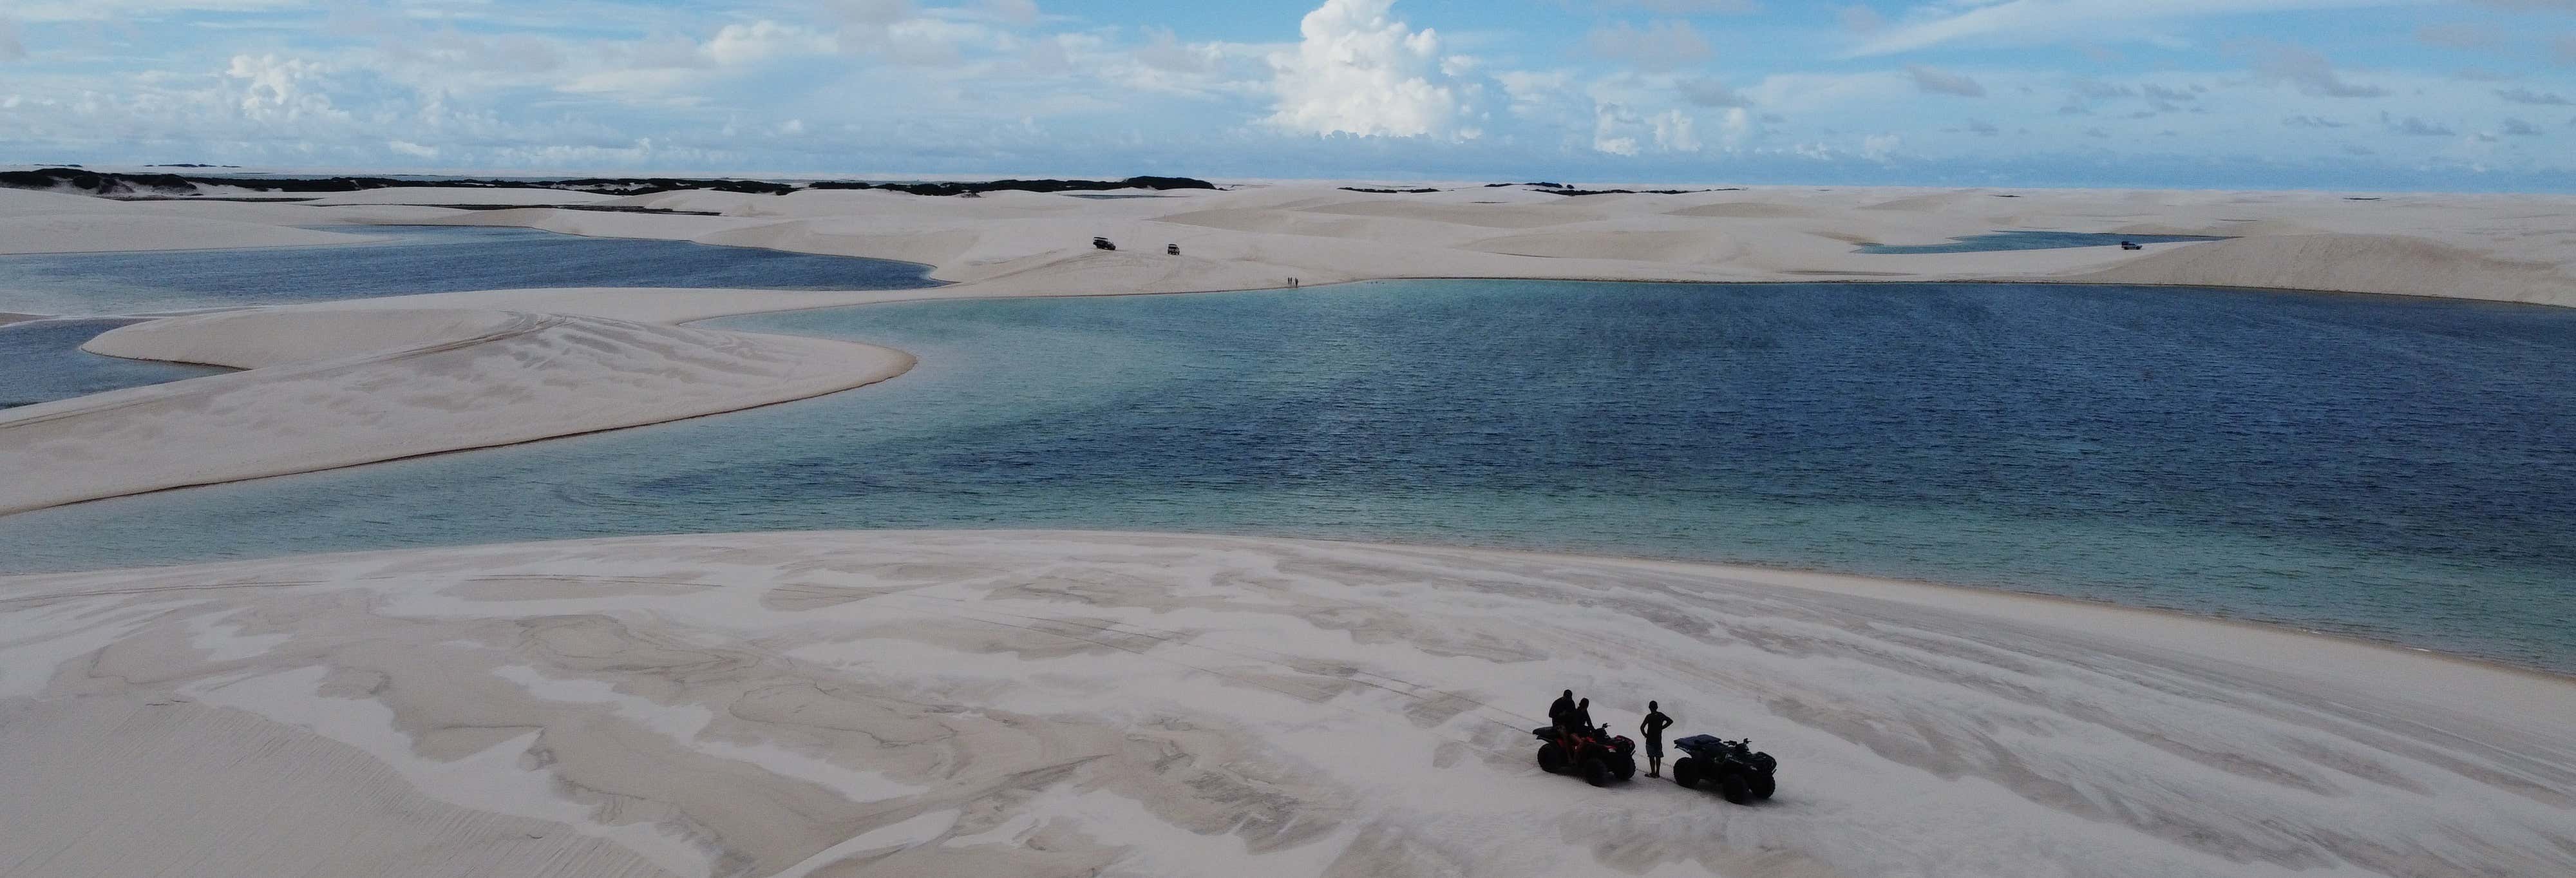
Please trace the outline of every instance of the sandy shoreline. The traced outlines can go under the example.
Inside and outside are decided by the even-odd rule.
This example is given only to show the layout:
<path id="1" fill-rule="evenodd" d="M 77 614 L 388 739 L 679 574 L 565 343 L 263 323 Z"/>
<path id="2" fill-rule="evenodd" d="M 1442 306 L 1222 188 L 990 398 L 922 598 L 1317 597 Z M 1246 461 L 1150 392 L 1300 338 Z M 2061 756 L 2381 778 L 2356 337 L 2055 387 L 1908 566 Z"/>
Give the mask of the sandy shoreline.
<path id="1" fill-rule="evenodd" d="M 1979 605 L 1999 616 L 2046 616 L 2038 607 L 2055 606 L 2115 614 L 2135 614 L 2152 626 L 2158 620 L 2176 620 L 2249 632 L 2303 637 L 2351 648 L 2399 653 L 2415 658 L 2455 663 L 2487 672 L 2525 677 L 2537 682 L 2560 685 L 2576 685 L 2576 674 L 2336 631 L 2311 628 L 2286 621 L 2218 615 L 1972 582 L 1895 578 L 1819 568 L 1697 561 L 1685 558 L 1633 556 L 1479 546 L 1452 546 L 1422 543 L 1353 541 L 1360 545 L 1387 545 L 1436 550 L 1449 549 L 1534 558 L 1569 558 L 1607 565 L 1641 565 L 1649 567 L 1716 568 L 1753 574 L 1801 577 L 1806 587 L 1836 589 L 1871 596 L 1887 590 L 1927 590 L 1965 604 Z M 2225 644 L 2210 640 L 2210 644 L 2225 652 Z"/>
<path id="2" fill-rule="evenodd" d="M 2033 281 L 2247 287 L 2462 297 L 2576 305 L 2576 237 L 2533 225 L 2535 208 L 2576 207 L 2576 198 L 2407 196 L 2365 203 L 2310 193 L 2123 192 L 1769 188 L 1683 195 L 1562 196 L 1517 188 L 1456 190 L 1425 195 L 1373 195 L 1311 184 L 1184 192 L 1157 199 L 1099 200 L 1010 191 L 970 200 L 867 191 L 812 191 L 780 196 L 691 191 L 591 200 L 592 204 L 708 212 L 711 216 L 578 211 L 539 207 L 468 210 L 404 204 L 456 197 L 453 189 L 383 189 L 301 203 L 122 201 L 0 189 L 0 221 L 50 233 L 5 237 L 7 253 L 77 246 L 84 251 L 317 243 L 308 225 L 427 224 L 522 226 L 582 235 L 668 239 L 917 262 L 953 285 L 932 290 L 834 293 L 588 289 L 445 293 L 255 309 L 225 317 L 238 348 L 319 313 L 409 308 L 433 332 L 444 310 L 509 311 L 665 325 L 763 311 L 944 299 L 1208 292 L 1416 277 L 1695 282 Z M 423 444 L 442 412 L 401 411 L 292 436 L 293 453 L 196 472 L 80 473 L 76 443 L 19 441 L 0 463 L 64 475 L 45 487 L 0 488 L 0 511 L 21 510 L 174 486 L 289 473 L 664 421 L 802 397 L 780 391 L 744 405 L 638 397 L 619 414 L 566 420 L 533 399 L 479 402 L 477 416 L 511 430 Z M 1892 256 L 1852 253 L 1855 241 L 1923 243 L 2026 224 L 2115 233 L 2239 233 L 2237 240 L 2151 245 L 2135 253 L 2099 248 Z M 0 414 L 0 436 L 23 435 L 33 423 L 90 435 L 156 430 L 118 409 L 67 401 Z M 146 325 L 111 333 L 86 347 L 118 356 L 200 362 Z M 2384 227 L 2417 228 L 2428 211 L 2479 233 L 2468 240 L 2391 237 Z M 279 430 L 248 421 L 200 447 L 244 448 Z M 562 202 L 560 191 L 476 190 L 486 204 Z M 250 387 L 283 377 L 287 361 L 268 356 L 261 369 L 217 379 Z M 890 376 L 873 373 L 796 389 L 803 396 L 864 385 Z M 1093 250 L 1091 234 L 1127 240 L 1127 250 Z M 742 335 L 695 329 L 700 346 Z M 2463 247 L 2472 240 L 2507 245 L 2495 253 Z M 223 223 L 224 235 L 206 236 L 200 223 Z M 76 410 L 85 424 L 56 424 Z"/>
<path id="3" fill-rule="evenodd" d="M 0 486 L 0 514 L 111 496 L 325 469 L 657 423 L 819 395 L 887 380 L 911 368 L 912 356 L 881 347 L 828 340 L 705 330 L 573 315 L 496 310 L 277 309 L 225 312 L 149 321 L 109 331 L 83 347 L 99 353 L 238 368 L 242 371 L 19 407 L 0 414 L 0 468 L 21 475 Z"/>
<path id="4" fill-rule="evenodd" d="M 2278 626 L 2032 594 L 1796 571 L 1515 551 L 1142 533 L 929 531 L 689 535 L 378 552 L 0 578 L 0 787 L 45 792 L 1 802 L 0 875 L 139 872 L 620 875 L 1057 874 L 2439 875 L 2576 873 L 2576 683 L 2563 676 Z M 1132 202 L 1007 192 L 966 201 L 863 192 L 746 196 L 701 191 L 600 201 L 721 216 L 410 207 L 402 190 L 371 190 L 360 205 L 122 202 L 0 190 L 1 241 L 143 249 L 178 239 L 315 243 L 296 222 L 484 224 L 901 259 L 931 266 L 951 287 L 854 293 L 596 288 L 445 293 L 188 315 L 115 329 L 87 349 L 247 370 L 0 412 L 0 495 L 0 512 L 646 424 L 835 392 L 900 375 L 912 357 L 883 347 L 684 326 L 733 314 L 917 300 L 1216 291 L 1413 276 L 1708 282 L 1991 281 L 2246 286 L 2576 304 L 2576 234 L 2517 218 L 2576 199 L 2415 197 L 2375 203 L 2448 237 L 2392 239 L 2387 211 L 2340 216 L 2326 197 L 2265 193 L 1993 193 L 1868 190 L 1567 198 L 1515 190 L 1390 197 L 1284 186 Z M 1746 810 L 1659 781 L 1601 791 L 1530 768 L 1528 730 L 1547 695 L 1571 685 L 1619 724 L 1657 697 L 1693 731 L 1750 736 L 1784 762 L 1781 799 Z M 1859 257 L 1852 242 L 1925 243 L 1993 227 L 2007 218 L 2136 235 L 2246 221 L 2238 241 L 2099 250 Z"/>
<path id="5" fill-rule="evenodd" d="M 2576 685 L 2294 633 L 1994 594 L 1741 568 L 1294 540 L 1060 532 L 830 532 L 655 537 L 372 553 L 0 579 L 0 615 L 15 635 L 0 653 L 0 742 L 12 787 L 62 791 L 1 816 L 39 830 L 0 844 L 0 860 L 129 873 L 189 850 L 204 874 L 261 874 L 282 862 L 412 872 L 411 850 L 442 851 L 504 872 L 566 874 L 1209 874 L 1500 874 L 1954 875 L 2552 874 L 2569 869 Z M 1749 735 L 1784 764 L 1780 798 L 1742 809 L 1655 780 L 1603 791 L 1531 768 L 1526 728 L 1553 690 L 1571 686 L 1620 724 L 1655 697 L 1691 731 Z M 297 806 L 298 824 L 201 804 L 244 782 Z"/>
<path id="6" fill-rule="evenodd" d="M 706 211 L 714 216 L 577 211 L 540 207 L 466 210 L 418 205 L 455 196 L 452 189 L 384 189 L 296 204 L 173 201 L 123 202 L 63 194 L 0 190 L 0 216 L 33 222 L 79 220 L 108 230 L 83 242 L 83 250 L 152 249 L 177 243 L 150 223 L 181 218 L 273 226 L 284 239 L 308 233 L 296 225 L 433 224 L 520 226 L 589 236 L 651 238 L 907 261 L 934 266 L 934 277 L 996 291 L 1157 292 L 1265 288 L 1299 276 L 1307 282 L 1423 277 L 1637 280 L 2067 280 L 2407 294 L 2576 304 L 2576 237 L 2549 220 L 2576 209 L 2576 197 L 2393 195 L 2363 202 L 2328 193 L 1763 187 L 1682 195 L 1561 196 L 1515 188 L 1395 195 L 1349 192 L 1324 184 L 1276 184 L 1130 200 L 1095 200 L 1017 191 L 968 200 L 858 191 L 814 191 L 778 196 L 692 191 L 594 200 L 599 204 L 655 210 Z M 2152 245 L 2134 254 L 2101 248 L 1910 255 L 1854 254 L 1856 243 L 1924 244 L 2013 227 L 2117 234 L 2223 234 L 2234 241 Z M 561 202 L 553 190 L 474 190 L 489 204 Z M 1115 253 L 1090 249 L 1095 233 L 1125 242 Z M 41 240 L 10 241 L 6 252 L 44 252 Z M 1163 242 L 1183 247 L 1177 258 L 1159 252 Z"/>
<path id="7" fill-rule="evenodd" d="M 1731 278 L 1682 277 L 1709 266 L 1649 260 L 1590 275 L 1601 259 L 1512 261 L 1511 269 L 1547 268 L 1524 279 L 1741 284 L 1815 283 L 2052 282 L 2210 286 L 2135 266 L 2263 240 L 2315 244 L 2318 211 L 2389 206 L 2479 214 L 2487 226 L 2525 216 L 2533 205 L 2576 204 L 2576 197 L 2404 196 L 2362 204 L 2320 193 L 2276 193 L 1762 188 L 1677 195 L 1560 196 L 1515 189 L 1462 189 L 1425 196 L 1358 194 L 1318 184 L 1280 184 L 1128 201 L 1091 200 L 1036 193 L 1002 193 L 972 201 L 872 192 L 806 192 L 787 197 L 694 191 L 622 198 L 588 195 L 579 202 L 720 212 L 714 217 L 568 211 L 540 207 L 477 211 L 417 206 L 461 190 L 378 189 L 298 203 L 126 201 L 0 189 L 0 217 L 39 222 L 69 217 L 118 232 L 86 241 L 87 252 L 177 247 L 159 220 L 172 217 L 274 227 L 284 242 L 306 232 L 291 223 L 523 225 L 571 234 L 667 238 L 715 244 L 913 260 L 958 283 L 929 289 L 846 292 L 584 288 L 429 293 L 188 315 L 115 330 L 84 347 L 98 354 L 240 367 L 251 371 L 118 393 L 192 408 L 227 379 L 259 399 L 292 368 L 352 356 L 402 362 L 452 343 L 445 326 L 503 313 L 674 326 L 747 313 L 955 299 L 1146 295 L 1278 288 L 1179 284 L 1249 282 L 1221 260 L 1046 245 L 1078 221 L 1126 222 L 1150 213 L 1202 232 L 1209 203 L 1251 202 L 1220 225 L 1297 222 L 1291 214 L 1440 221 L 1509 234 L 1529 251 L 1528 231 L 1572 224 L 1586 244 L 1624 236 L 1667 242 L 1675 232 L 1619 227 L 1602 232 L 1607 205 L 1651 205 L 1624 222 L 1836 219 L 1881 228 L 1878 234 L 1825 230 L 1836 254 L 1814 264 L 1932 265 L 1937 271 L 1898 279 L 1873 271 L 1790 268 Z M 96 435 L 159 435 L 166 423 L 138 419 L 126 397 L 64 401 L 0 413 L 0 435 L 23 439 L 0 453 L 0 463 L 48 475 L 0 488 L 0 513 L 151 491 L 503 445 L 712 414 L 872 384 L 908 369 L 911 355 L 872 346 L 802 341 L 856 359 L 828 380 L 762 384 L 759 394 L 637 395 L 616 410 L 573 419 L 509 385 L 595 382 L 549 357 L 534 358 L 544 374 L 495 373 L 483 396 L 520 397 L 508 406 L 466 403 L 499 431 L 429 429 L 457 413 L 400 406 L 367 424 L 303 425 L 281 446 L 278 426 L 301 419 L 317 396 L 226 419 L 185 421 L 185 429 L 204 431 L 184 452 L 130 466 L 85 451 Z M 2136 234 L 2213 232 L 2216 208 L 2290 215 L 2226 220 L 2253 237 L 2218 242 L 2150 245 L 2140 253 L 2090 249 L 1851 257 L 1848 242 L 1869 239 L 1924 243 L 1977 232 L 1999 220 L 1996 211 L 1958 208 L 2009 202 L 2012 212 L 2078 218 L 2091 227 L 2116 214 Z M 920 235 L 828 234 L 818 221 L 936 230 L 939 241 L 974 235 L 977 248 L 1037 252 L 996 271 L 955 248 L 918 248 Z M 2554 304 L 2576 301 L 2576 281 L 2563 272 L 2505 299 Z M 371 328 L 307 350 L 288 344 L 316 319 Z M 498 189 L 470 191 L 481 204 L 562 203 L 571 192 Z M 1351 280 L 1503 278 L 1487 263 L 1470 272 L 1306 278 L 1318 287 Z M 2521 256 L 2576 267 L 2576 234 L 2536 252 L 2526 232 Z M 202 449 L 276 446 L 257 460 L 204 460 Z M 2447 246 L 2418 240 L 2399 257 L 2439 263 Z M 2290 292 L 2349 292 L 2322 274 L 2300 286 L 2254 288 Z M 751 334 L 697 329 L 698 346 L 759 339 Z M 317 408 L 361 411 L 383 401 L 351 399 Z M 2252 277 L 2237 260 L 2214 259 L 2218 269 Z M 1068 288 L 1079 277 L 1131 286 Z M 1873 212 L 1901 217 L 1895 225 L 1852 218 Z M 1419 261 L 1456 269 L 1455 252 Z M 621 356 L 661 357 L 630 344 Z M 1189 271 L 1140 272 L 1159 262 Z M 1994 277 L 1947 277 L 1963 267 Z M 2446 293 L 2371 293 L 2454 299 Z"/>

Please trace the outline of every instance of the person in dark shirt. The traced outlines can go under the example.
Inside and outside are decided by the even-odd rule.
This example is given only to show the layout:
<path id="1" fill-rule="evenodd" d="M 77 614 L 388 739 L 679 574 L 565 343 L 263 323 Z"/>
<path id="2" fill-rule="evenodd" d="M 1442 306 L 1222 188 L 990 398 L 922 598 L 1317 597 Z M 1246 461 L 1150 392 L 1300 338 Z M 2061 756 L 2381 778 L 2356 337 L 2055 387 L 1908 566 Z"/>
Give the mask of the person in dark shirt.
<path id="1" fill-rule="evenodd" d="M 1588 734 L 1597 731 L 1588 710 L 1589 698 L 1583 698 L 1569 711 L 1567 724 Z"/>
<path id="2" fill-rule="evenodd" d="M 1567 727 L 1567 717 L 1575 708 L 1575 699 L 1572 691 L 1569 689 L 1564 691 L 1560 698 L 1551 704 L 1548 714 L 1551 724 L 1561 731 Z"/>
<path id="3" fill-rule="evenodd" d="M 1644 741 L 1649 761 L 1648 777 L 1659 777 L 1660 764 L 1662 757 L 1661 733 L 1675 723 L 1672 719 L 1660 711 L 1657 702 L 1649 701 L 1649 711 L 1639 726 Z"/>

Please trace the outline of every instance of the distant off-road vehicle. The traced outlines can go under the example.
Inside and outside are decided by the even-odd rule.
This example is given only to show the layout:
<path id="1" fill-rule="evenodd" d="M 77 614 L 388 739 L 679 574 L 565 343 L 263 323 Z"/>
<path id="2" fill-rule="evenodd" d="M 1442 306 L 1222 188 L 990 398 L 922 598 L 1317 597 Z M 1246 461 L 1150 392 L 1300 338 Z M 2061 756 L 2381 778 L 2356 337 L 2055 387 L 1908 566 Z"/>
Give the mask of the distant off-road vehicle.
<path id="1" fill-rule="evenodd" d="M 1594 786 L 1603 786 L 1613 779 L 1626 781 L 1635 774 L 1634 744 L 1629 738 L 1610 734 L 1606 726 L 1595 729 L 1562 732 L 1553 726 L 1533 729 L 1533 735 L 1543 742 L 1537 754 L 1538 767 L 1551 774 L 1564 773 L 1570 770 Z"/>
<path id="2" fill-rule="evenodd" d="M 1105 237 L 1095 236 L 1092 240 L 1092 245 L 1097 249 L 1108 251 L 1115 251 L 1117 248 L 1115 244 Z"/>
<path id="3" fill-rule="evenodd" d="M 1695 735 L 1675 740 L 1675 747 L 1686 754 L 1672 765 L 1672 776 L 1676 783 L 1687 788 L 1713 787 L 1729 802 L 1740 805 L 1770 798 L 1775 790 L 1776 761 L 1769 754 L 1750 750 L 1749 739 L 1730 741 L 1707 735 Z"/>

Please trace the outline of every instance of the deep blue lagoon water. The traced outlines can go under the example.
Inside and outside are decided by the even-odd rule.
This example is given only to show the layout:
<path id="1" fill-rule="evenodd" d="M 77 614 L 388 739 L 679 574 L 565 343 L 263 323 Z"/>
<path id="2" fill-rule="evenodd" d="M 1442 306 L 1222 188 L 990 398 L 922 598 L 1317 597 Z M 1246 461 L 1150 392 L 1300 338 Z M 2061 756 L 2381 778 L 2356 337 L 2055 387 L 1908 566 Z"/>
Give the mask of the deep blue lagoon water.
<path id="1" fill-rule="evenodd" d="M 1918 284 L 1720 286 L 1413 280 L 1217 295 L 926 303 L 734 318 L 719 325 L 886 342 L 922 356 L 915 372 L 872 388 L 725 416 L 498 449 L 0 516 L 0 558 L 19 571 L 610 534 L 805 528 L 1052 527 L 1276 534 L 1599 552 L 1813 568 L 2032 591 L 2296 625 L 2576 672 L 2576 310 L 2404 298 L 2119 287 Z"/>
<path id="2" fill-rule="evenodd" d="M 530 229 L 429 226 L 353 226 L 333 230 L 386 238 L 384 242 L 338 246 L 126 253 L 0 256 L 0 312 L 59 315 L 123 314 L 489 289 L 601 286 L 818 290 L 889 289 L 935 286 L 925 265 L 672 241 L 580 237 Z"/>
<path id="3" fill-rule="evenodd" d="M 1909 255 L 2115 246 L 2123 241 L 2145 244 L 2225 240 L 2221 237 L 2180 235 L 2132 235 L 2018 230 L 1955 238 L 1945 243 L 1922 245 L 1897 245 L 1875 244 L 1859 246 L 1854 252 L 1876 255 Z"/>

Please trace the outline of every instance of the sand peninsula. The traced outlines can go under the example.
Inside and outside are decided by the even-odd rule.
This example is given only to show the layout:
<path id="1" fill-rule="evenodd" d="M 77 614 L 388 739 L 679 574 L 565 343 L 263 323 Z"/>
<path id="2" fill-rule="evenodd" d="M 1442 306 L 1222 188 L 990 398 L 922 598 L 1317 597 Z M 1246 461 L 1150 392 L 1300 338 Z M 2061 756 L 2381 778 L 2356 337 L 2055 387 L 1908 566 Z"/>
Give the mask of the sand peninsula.
<path id="1" fill-rule="evenodd" d="M 857 532 L 659 537 L 391 552 L 0 579 L 0 781 L 17 794 L 0 803 L 0 874 L 1159 875 L 2576 875 L 2576 686 L 2560 678 L 2284 631 L 2084 604 L 1822 575 L 1530 554 L 1238 538 L 1047 532 Z M 2576 304 L 2576 199 L 2529 196 L 1766 188 L 1681 194 L 1565 195 L 1526 185 L 1380 193 L 1284 182 L 1105 199 L 1006 190 L 971 199 L 872 190 L 688 191 L 574 197 L 557 190 L 455 190 L 379 188 L 284 201 L 130 201 L 0 189 L 0 248 L 11 253 L 323 245 L 368 239 L 316 225 L 482 224 L 900 259 L 928 264 L 950 287 L 877 293 L 507 289 L 242 310 L 143 322 L 91 342 L 104 354 L 232 365 L 246 371 L 15 409 L 0 416 L 1 511 L 661 421 L 846 389 L 901 373 L 908 356 L 877 347 L 679 326 L 745 311 L 941 298 L 1186 292 L 1421 276 L 1711 281 L 2028 280 L 2251 286 Z M 1692 730 L 1751 736 L 1785 765 L 1779 799 L 1745 809 L 1661 782 L 1607 793 L 1536 771 L 1528 731 L 1554 691 L 1572 686 L 1617 721 L 1658 697 Z M 2204 244 L 1902 256 L 1854 254 L 1856 243 L 1919 244 L 2010 228 L 2229 237 Z"/>

